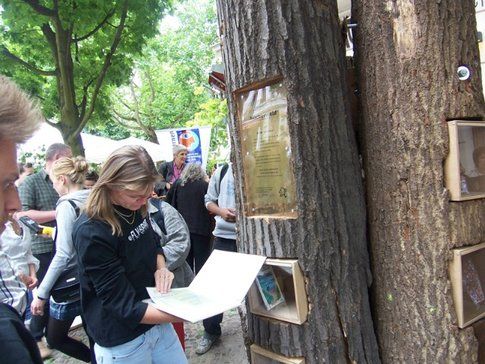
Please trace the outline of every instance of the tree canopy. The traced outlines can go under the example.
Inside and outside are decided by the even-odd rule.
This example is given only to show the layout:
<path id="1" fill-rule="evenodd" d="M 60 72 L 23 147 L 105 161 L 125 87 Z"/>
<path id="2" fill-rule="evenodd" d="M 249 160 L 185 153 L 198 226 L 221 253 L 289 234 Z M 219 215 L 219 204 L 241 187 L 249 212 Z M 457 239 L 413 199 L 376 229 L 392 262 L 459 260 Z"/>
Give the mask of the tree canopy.
<path id="1" fill-rule="evenodd" d="M 141 136 L 157 142 L 154 130 L 182 126 L 192 119 L 205 103 L 210 101 L 215 95 L 208 89 L 207 78 L 214 56 L 214 47 L 217 43 L 217 21 L 214 3 L 209 0 L 190 0 L 176 4 L 172 15 L 166 16 L 160 24 L 160 34 L 148 42 L 140 56 L 135 59 L 135 68 L 128 85 L 111 89 L 112 118 L 117 122 Z"/>
<path id="2" fill-rule="evenodd" d="M 79 134 L 92 118 L 104 119 L 109 116 L 106 85 L 120 85 L 129 78 L 134 61 L 134 56 L 142 51 L 144 44 L 157 33 L 157 25 L 163 13 L 171 4 L 171 0 L 105 0 L 101 1 L 83 0 L 70 1 L 46 0 L 30 0 L 16 1 L 0 0 L 3 10 L 1 14 L 1 27 L 0 72 L 10 76 L 25 89 L 40 99 L 46 116 L 56 122 L 49 122 L 60 130 L 66 142 L 72 146 L 75 152 L 82 153 L 82 144 Z"/>

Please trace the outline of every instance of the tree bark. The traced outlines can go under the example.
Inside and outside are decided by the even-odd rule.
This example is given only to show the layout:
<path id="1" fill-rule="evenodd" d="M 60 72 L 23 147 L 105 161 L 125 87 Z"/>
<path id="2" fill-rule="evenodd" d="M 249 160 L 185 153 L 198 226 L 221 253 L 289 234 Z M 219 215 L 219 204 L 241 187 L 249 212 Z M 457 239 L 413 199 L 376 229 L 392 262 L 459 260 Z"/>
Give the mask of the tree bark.
<path id="1" fill-rule="evenodd" d="M 239 214 L 238 229 L 238 244 L 240 251 L 280 258 L 297 258 L 307 281 L 306 287 L 310 309 L 307 322 L 302 325 L 291 324 L 254 315 L 248 312 L 248 325 L 251 341 L 271 351 L 288 356 L 304 356 L 307 363 L 379 363 L 379 358 L 369 306 L 368 287 L 371 281 L 366 241 L 366 218 L 360 167 L 353 133 L 347 108 L 344 57 L 335 1 L 284 0 L 276 1 L 250 1 L 218 0 L 218 13 L 223 42 L 223 51 L 228 92 L 231 136 L 235 153 L 235 172 Z M 283 77 L 283 83 L 287 89 L 288 120 L 292 154 L 291 166 L 296 179 L 298 217 L 294 219 L 250 218 L 244 215 L 241 200 L 244 195 L 241 141 L 235 103 L 232 93 L 235 89 L 279 75 Z"/>
<path id="2" fill-rule="evenodd" d="M 364 158 L 373 274 L 375 279 L 373 289 L 373 308 L 382 362 L 431 363 L 459 362 L 468 363 L 477 362 L 477 343 L 471 328 L 458 330 L 448 274 L 450 248 L 472 245 L 485 240 L 485 200 L 450 202 L 444 186 L 443 164 L 448 152 L 448 138 L 447 119 L 484 119 L 484 110 L 473 0 L 451 1 L 401 0 L 384 2 L 369 0 L 354 0 L 352 15 L 357 24 L 355 42 L 362 108 L 360 132 Z M 469 81 L 460 81 L 457 76 L 457 67 L 466 64 L 473 73 Z"/>

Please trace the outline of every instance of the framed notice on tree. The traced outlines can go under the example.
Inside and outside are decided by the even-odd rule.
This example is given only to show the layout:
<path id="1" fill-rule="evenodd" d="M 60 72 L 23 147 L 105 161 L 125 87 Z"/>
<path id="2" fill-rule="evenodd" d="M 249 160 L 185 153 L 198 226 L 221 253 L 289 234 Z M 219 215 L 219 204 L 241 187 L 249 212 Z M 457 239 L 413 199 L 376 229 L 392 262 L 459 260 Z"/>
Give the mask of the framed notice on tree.
<path id="1" fill-rule="evenodd" d="M 294 174 L 291 162 L 291 147 L 287 115 L 287 90 L 280 78 L 266 83 L 260 83 L 238 90 L 234 94 L 236 101 L 241 133 L 241 147 L 243 162 L 243 176 L 245 193 L 243 202 L 245 214 L 250 217 L 265 216 L 291 218 L 297 218 L 296 203 L 296 191 Z"/>

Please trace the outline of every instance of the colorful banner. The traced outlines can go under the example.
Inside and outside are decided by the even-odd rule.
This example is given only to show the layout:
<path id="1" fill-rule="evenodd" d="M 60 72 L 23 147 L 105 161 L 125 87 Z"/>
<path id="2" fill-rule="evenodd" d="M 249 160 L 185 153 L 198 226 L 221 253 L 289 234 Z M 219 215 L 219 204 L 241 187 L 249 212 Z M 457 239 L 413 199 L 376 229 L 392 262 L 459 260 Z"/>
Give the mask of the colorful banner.
<path id="1" fill-rule="evenodd" d="M 190 129 L 183 129 L 175 130 L 171 132 L 172 142 L 174 144 L 179 144 L 183 145 L 187 147 L 188 153 L 186 163 L 195 163 L 202 164 L 202 153 L 201 140 L 200 135 L 199 128 L 192 128 Z"/>

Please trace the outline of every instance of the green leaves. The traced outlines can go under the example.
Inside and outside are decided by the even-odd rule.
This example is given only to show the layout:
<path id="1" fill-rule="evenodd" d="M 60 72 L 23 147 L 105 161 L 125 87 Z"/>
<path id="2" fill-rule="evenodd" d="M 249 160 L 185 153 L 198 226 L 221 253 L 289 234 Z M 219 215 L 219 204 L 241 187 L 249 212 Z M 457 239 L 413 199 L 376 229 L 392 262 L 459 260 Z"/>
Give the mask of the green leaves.
<path id="1" fill-rule="evenodd" d="M 217 33 L 217 22 L 214 2 L 207 0 L 192 0 L 177 3 L 172 15 L 165 17 L 159 25 L 160 34 L 147 42 L 140 57 L 134 57 L 135 70 L 129 84 L 118 88 L 112 88 L 111 100 L 113 107 L 113 117 L 136 133 L 136 128 L 140 129 L 142 134 L 148 132 L 145 128 L 152 130 L 182 126 L 188 121 L 192 119 L 201 106 L 213 97 L 209 89 L 207 80 L 210 66 L 214 58 L 214 50 L 213 45 L 218 42 Z"/>
<path id="2" fill-rule="evenodd" d="M 46 115 L 59 120 L 59 127 L 65 140 L 70 139 L 74 140 L 73 135 L 79 133 L 90 118 L 107 114 L 102 108 L 110 103 L 102 100 L 107 95 L 103 88 L 120 85 L 128 80 L 134 63 L 134 55 L 139 55 L 148 39 L 158 33 L 157 25 L 163 13 L 172 1 L 154 0 L 67 0 L 56 2 L 56 8 L 53 0 L 31 2 L 0 0 L 3 10 L 1 14 L 4 31 L 0 36 L 0 40 L 4 48 L 0 55 L 0 72 L 14 78 L 19 84 L 39 97 Z M 56 71 L 56 76 L 48 76 L 45 71 Z M 116 42 L 117 31 L 121 33 L 120 41 Z M 127 8 L 126 19 L 122 20 L 125 7 Z M 91 107 L 96 111 L 91 114 Z"/>

